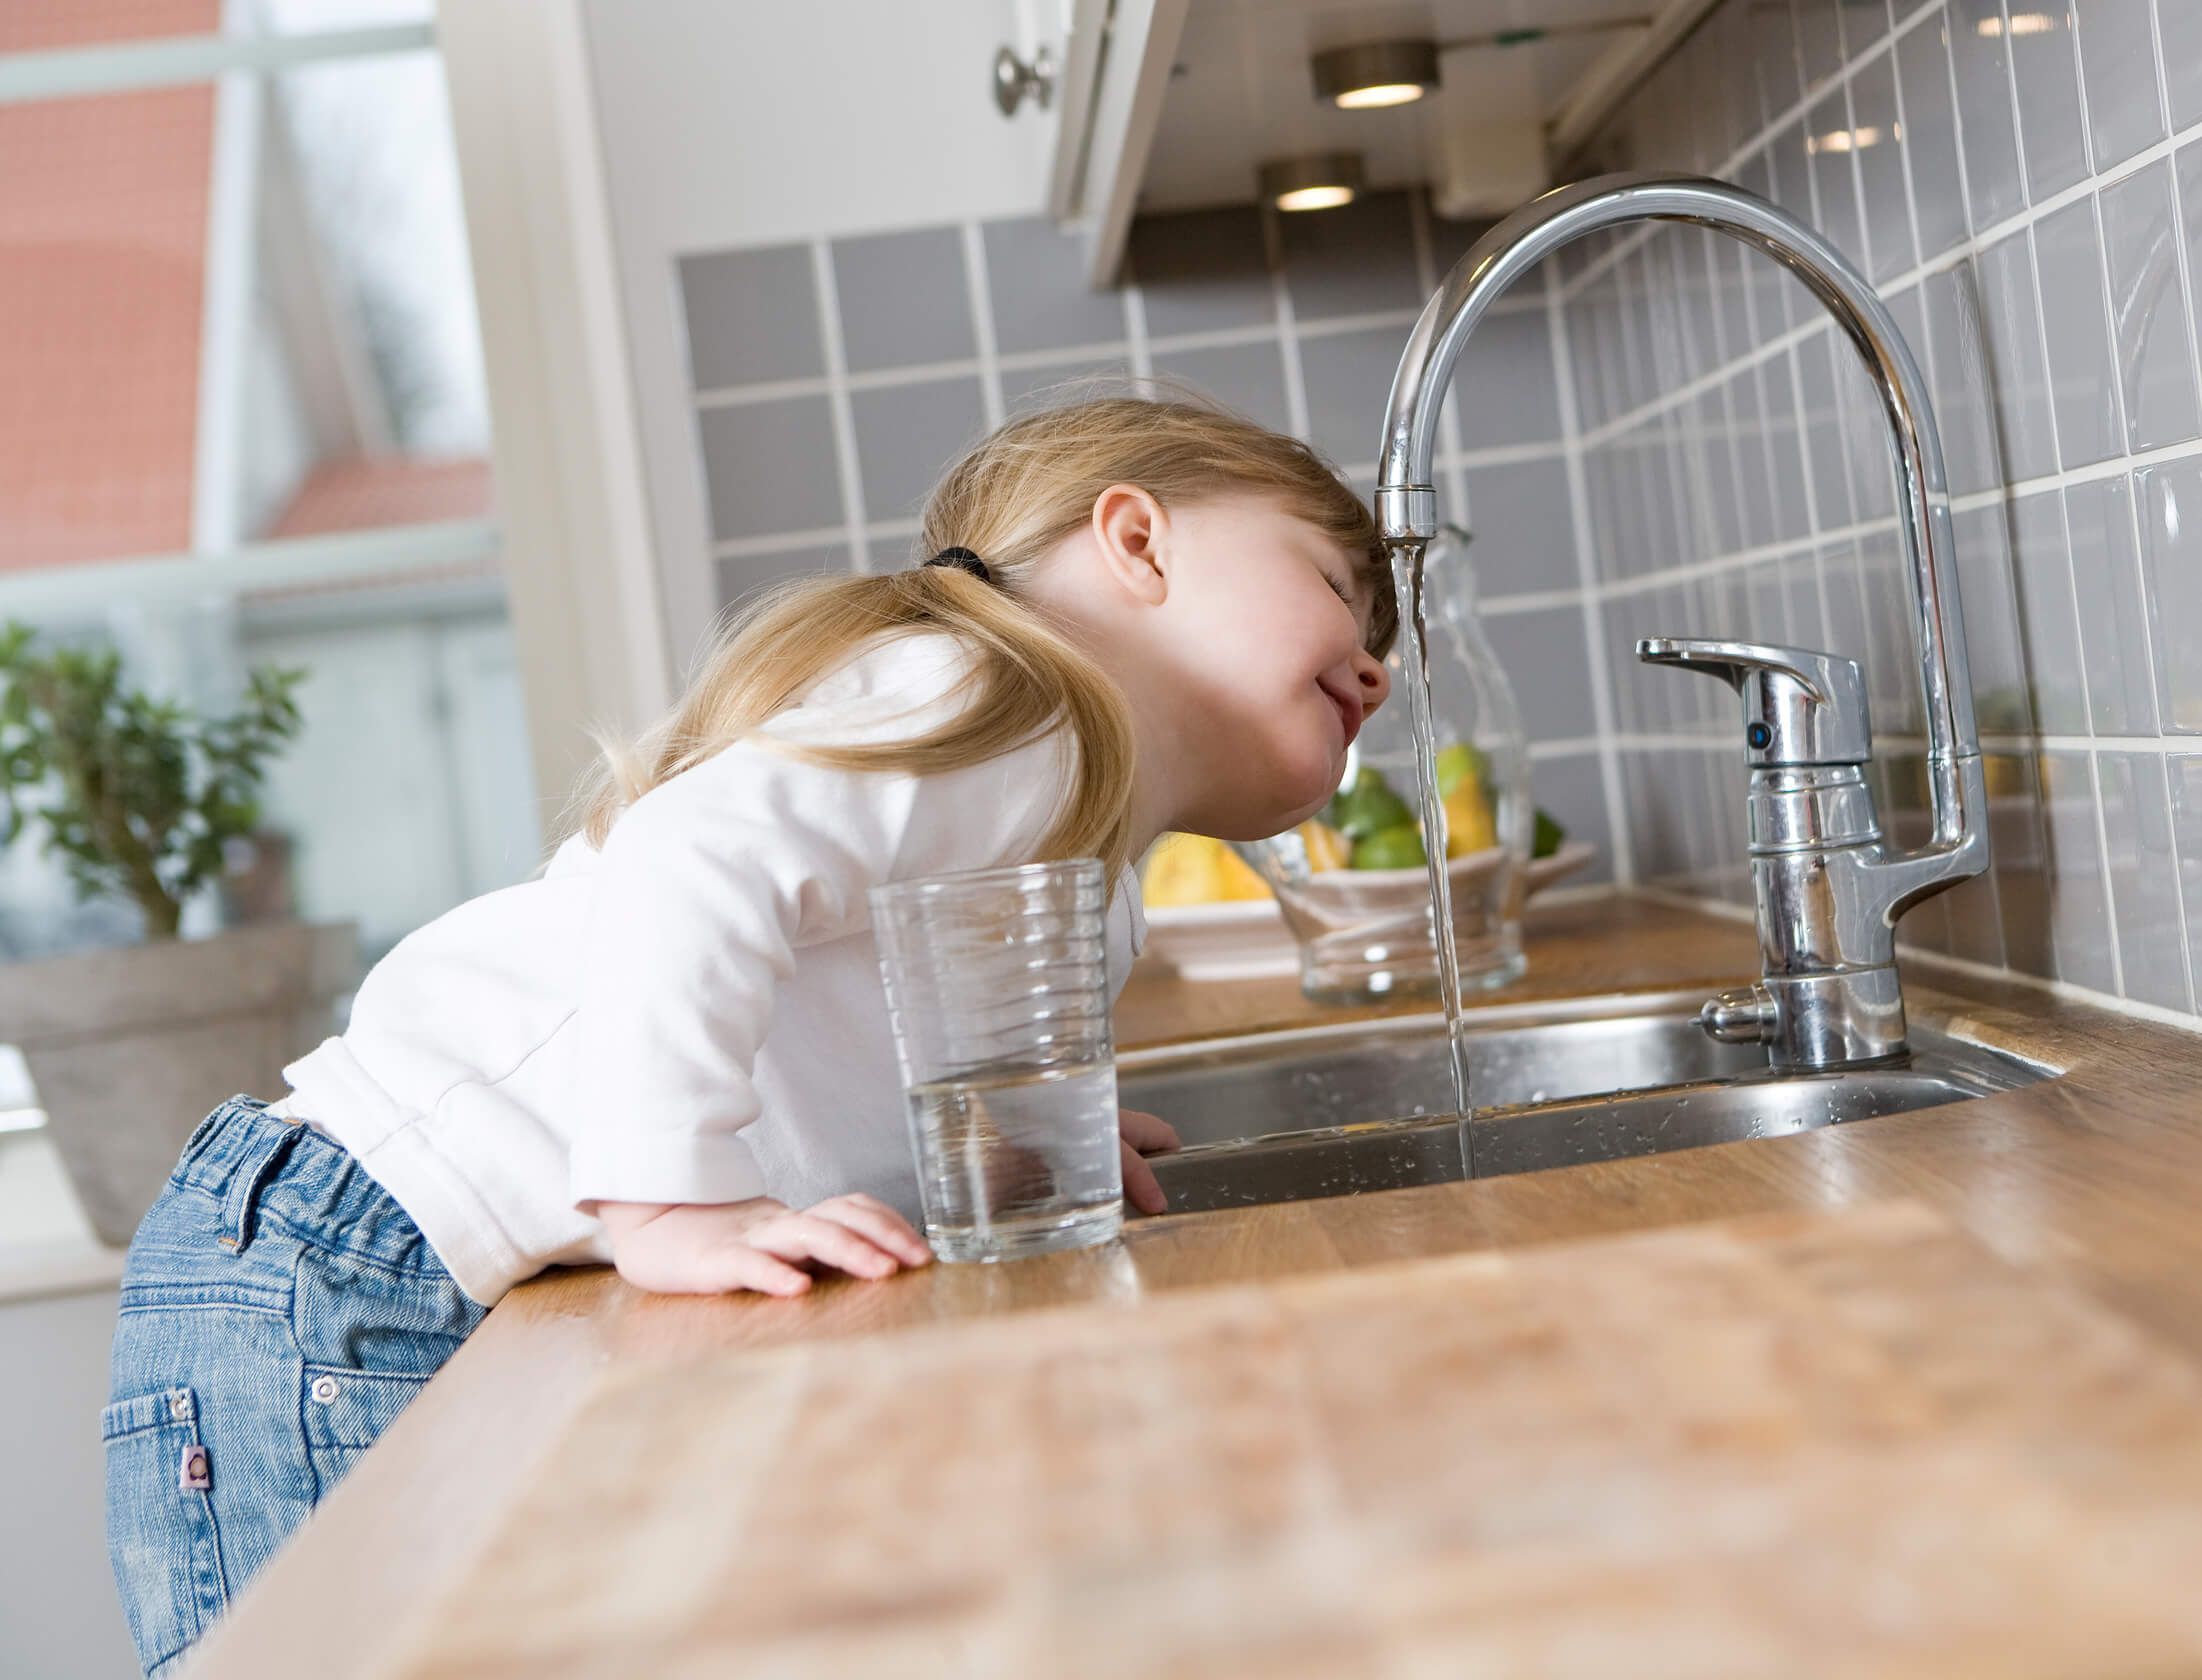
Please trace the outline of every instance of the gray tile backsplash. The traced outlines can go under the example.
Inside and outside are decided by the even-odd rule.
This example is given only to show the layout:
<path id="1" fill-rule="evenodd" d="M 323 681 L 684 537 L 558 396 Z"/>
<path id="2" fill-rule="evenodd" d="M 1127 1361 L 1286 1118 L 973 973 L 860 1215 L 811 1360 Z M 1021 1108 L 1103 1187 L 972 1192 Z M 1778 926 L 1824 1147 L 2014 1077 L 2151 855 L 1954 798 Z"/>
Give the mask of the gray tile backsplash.
<path id="1" fill-rule="evenodd" d="M 2061 14 L 2042 13 L 2043 27 L 2028 33 L 2012 32 L 2010 51 L 2029 197 L 2036 204 L 2075 183 L 2088 173 L 2088 156 L 2073 34 Z"/>
<path id="2" fill-rule="evenodd" d="M 951 378 L 857 390 L 849 396 L 855 450 L 866 513 L 871 520 L 915 519 L 943 464 L 956 458 L 985 432 L 985 402 L 980 378 L 961 374 Z"/>
<path id="3" fill-rule="evenodd" d="M 819 377 L 825 372 L 811 250 L 805 245 L 785 245 L 689 256 L 679 262 L 692 384 L 698 389 Z"/>
<path id="4" fill-rule="evenodd" d="M 715 539 L 770 537 L 839 525 L 844 516 L 836 481 L 820 467 L 834 459 L 834 436 L 827 397 L 818 394 L 703 409 L 697 419 L 710 500 L 711 528 Z"/>
<path id="5" fill-rule="evenodd" d="M 961 232 L 953 226 L 836 240 L 831 247 L 846 368 L 852 373 L 902 366 L 967 360 L 976 354 L 968 274 Z"/>
<path id="6" fill-rule="evenodd" d="M 2202 730 L 2202 404 L 2194 310 L 2202 265 L 2202 5 L 2177 0 L 2078 0 L 2068 9 L 1978 0 L 1774 6 L 1727 0 L 1593 143 L 1595 166 L 1690 168 L 1752 185 L 1824 230 L 1874 278 L 1930 378 L 1945 446 L 1976 704 L 1989 760 L 1992 873 L 1906 918 L 1906 943 L 2187 1012 L 2197 1004 L 2190 952 L 2202 914 L 2202 759 L 2166 750 Z M 1582 421 L 1576 434 L 1614 715 L 1601 729 L 1623 756 L 1621 825 L 1637 878 L 1728 899 L 1742 808 L 1720 797 L 1693 814 L 1671 774 L 1694 748 L 1709 788 L 1728 776 L 1731 699 L 1649 684 L 1630 653 L 1637 633 L 1731 634 L 1838 649 L 1866 666 L 1892 829 L 1917 824 L 1918 697 L 1886 445 L 1852 355 L 1808 308 L 1746 274 L 1739 298 L 1701 282 L 1701 231 L 1643 234 L 1568 270 L 1562 313 Z M 1701 107 L 1713 80 L 1737 80 L 1739 42 L 1755 64 L 1761 121 L 1723 150 L 1708 142 Z"/>
<path id="7" fill-rule="evenodd" d="M 996 347 L 1003 354 L 1125 342 L 1128 338 L 1122 295 L 1089 290 L 1084 284 L 1085 242 L 1078 234 L 1057 229 L 1046 217 L 986 224 L 983 241 Z"/>
<path id="8" fill-rule="evenodd" d="M 1251 342 L 1156 350 L 1150 359 L 1154 375 L 1211 397 L 1267 426 L 1289 430 L 1293 429 L 1282 349 L 1273 335 Z"/>
<path id="9" fill-rule="evenodd" d="M 2202 944 L 2202 752 L 2169 751 L 2202 737 L 2202 384 L 2194 306 L 2202 296 L 2202 2 L 2078 0 L 2067 10 L 2001 0 L 1725 0 L 1592 142 L 1591 167 L 1693 170 L 1740 181 L 1824 230 L 1881 287 L 1934 390 L 1949 474 L 1963 603 L 1990 786 L 1991 873 L 1906 918 L 1906 944 L 2189 1012 Z M 1749 905 L 1733 695 L 1702 678 L 1637 664 L 1637 635 L 1718 633 L 1829 648 L 1857 657 L 1868 672 L 1887 820 L 1900 835 L 1922 830 L 1919 701 L 1889 454 L 1869 381 L 1798 282 L 1751 251 L 1700 229 L 1586 240 L 1487 319 L 1464 353 L 1439 454 L 1441 506 L 1469 525 L 1491 634 L 1523 697 L 1541 800 L 1597 845 L 1612 875 Z M 1414 192 L 1375 192 L 1347 210 L 1291 218 L 1244 206 L 1140 218 L 1118 292 L 1085 289 L 1079 242 L 1036 217 L 688 256 L 679 267 L 722 601 L 805 569 L 907 564 L 918 502 L 936 472 L 985 426 L 1080 379 L 1135 391 L 1176 380 L 1312 440 L 1367 490 L 1384 396 L 1413 314 L 1483 227 L 1440 221 Z"/>
<path id="10" fill-rule="evenodd" d="M 2158 86 L 2158 61 L 2153 39 L 2152 0 L 2086 0 L 2065 14 L 2050 14 L 2060 24 L 2067 15 L 2077 22 L 2096 169 L 2106 171 L 2166 134 Z M 2163 10 L 2176 11 L 2190 0 L 2163 0 Z"/>

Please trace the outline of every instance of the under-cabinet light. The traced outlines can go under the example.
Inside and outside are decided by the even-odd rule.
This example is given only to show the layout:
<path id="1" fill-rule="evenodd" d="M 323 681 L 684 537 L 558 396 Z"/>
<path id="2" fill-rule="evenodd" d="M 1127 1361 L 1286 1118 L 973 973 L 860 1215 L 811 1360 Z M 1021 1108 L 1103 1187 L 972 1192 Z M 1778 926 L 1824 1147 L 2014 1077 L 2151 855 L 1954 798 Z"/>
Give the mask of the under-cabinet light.
<path id="1" fill-rule="evenodd" d="M 1335 152 L 1272 160 L 1261 164 L 1258 175 L 1258 196 L 1273 203 L 1279 211 L 1292 212 L 1332 208 L 1352 202 L 1365 182 L 1364 156 L 1358 152 Z"/>
<path id="2" fill-rule="evenodd" d="M 1438 45 L 1432 40 L 1399 40 L 1338 47 L 1315 54 L 1309 63 L 1316 96 L 1347 109 L 1384 107 L 1413 102 L 1438 85 Z"/>
<path id="3" fill-rule="evenodd" d="M 1871 147 L 1881 142 L 1884 137 L 1883 131 L 1876 125 L 1863 125 L 1854 129 L 1835 130 L 1822 135 L 1807 137 L 1807 148 L 1810 153 L 1846 153 Z M 1892 123 L 1885 137 L 1893 141 L 1901 139 L 1901 126 Z"/>
<path id="4" fill-rule="evenodd" d="M 2047 14 L 2038 12 L 2012 13 L 2009 19 L 2008 33 L 2014 37 L 2047 33 L 2055 28 L 2055 19 Z M 1984 38 L 2001 38 L 2005 33 L 2005 23 L 2001 17 L 1991 16 L 1978 20 L 1975 33 Z"/>

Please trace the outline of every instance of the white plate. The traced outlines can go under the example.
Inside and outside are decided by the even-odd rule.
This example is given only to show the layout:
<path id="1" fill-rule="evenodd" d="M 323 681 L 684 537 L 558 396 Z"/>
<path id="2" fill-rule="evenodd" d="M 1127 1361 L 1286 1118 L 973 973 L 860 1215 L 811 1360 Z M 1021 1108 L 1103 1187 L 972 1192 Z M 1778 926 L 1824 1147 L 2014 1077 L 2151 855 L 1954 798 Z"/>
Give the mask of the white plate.
<path id="1" fill-rule="evenodd" d="M 1168 971 L 1193 980 L 1242 979 L 1298 975 L 1298 946 L 1272 898 L 1148 909 L 1148 938 L 1140 960 L 1142 969 Z M 1378 914 L 1400 906 L 1417 907 L 1429 889 L 1426 869 L 1383 871 L 1327 871 L 1315 876 L 1339 908 L 1353 914 Z M 1549 857 L 1533 860 L 1525 870 L 1524 899 L 1551 883 L 1586 866 L 1596 855 L 1594 846 L 1571 840 Z M 1460 883 L 1493 869 L 1502 853 L 1496 848 L 1454 859 L 1448 869 L 1452 879 Z"/>
<path id="2" fill-rule="evenodd" d="M 1141 968 L 1171 972 L 1188 980 L 1226 980 L 1298 975 L 1298 947 L 1273 898 L 1147 909 L 1147 940 L 1139 960 Z"/>

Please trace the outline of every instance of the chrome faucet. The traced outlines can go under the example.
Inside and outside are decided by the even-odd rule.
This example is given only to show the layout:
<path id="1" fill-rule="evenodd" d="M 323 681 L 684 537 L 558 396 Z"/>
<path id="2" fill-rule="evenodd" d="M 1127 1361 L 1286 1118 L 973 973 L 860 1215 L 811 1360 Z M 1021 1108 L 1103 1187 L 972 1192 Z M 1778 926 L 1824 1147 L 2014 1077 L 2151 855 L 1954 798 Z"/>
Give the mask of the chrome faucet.
<path id="1" fill-rule="evenodd" d="M 1923 693 L 1933 825 L 1927 845 L 1906 854 L 1888 848 L 1862 768 L 1871 756 L 1865 683 L 1856 661 L 1809 649 L 1653 637 L 1637 643 L 1640 659 L 1701 670 L 1730 682 L 1743 698 L 1745 752 L 1752 771 L 1747 817 L 1763 975 L 1755 986 L 1711 1000 L 1699 1021 L 1724 1041 L 1763 1042 L 1777 1071 L 1821 1070 L 1886 1060 L 1906 1052 L 1905 1011 L 1894 956 L 1894 924 L 1908 908 L 1986 868 L 1985 790 L 1964 641 L 1943 457 L 1925 381 L 1890 312 L 1857 269 L 1819 234 L 1760 197 L 1711 179 L 1616 175 L 1578 182 L 1543 195 L 1493 227 L 1459 262 L 1417 321 L 1394 382 L 1383 436 L 1377 510 L 1384 541 L 1395 550 L 1419 550 L 1438 530 L 1431 462 L 1440 402 L 1463 345 L 1497 297 L 1561 246 L 1593 232 L 1639 221 L 1673 221 L 1714 229 L 1772 256 L 1822 302 L 1858 352 L 1880 397 L 1896 472 Z"/>

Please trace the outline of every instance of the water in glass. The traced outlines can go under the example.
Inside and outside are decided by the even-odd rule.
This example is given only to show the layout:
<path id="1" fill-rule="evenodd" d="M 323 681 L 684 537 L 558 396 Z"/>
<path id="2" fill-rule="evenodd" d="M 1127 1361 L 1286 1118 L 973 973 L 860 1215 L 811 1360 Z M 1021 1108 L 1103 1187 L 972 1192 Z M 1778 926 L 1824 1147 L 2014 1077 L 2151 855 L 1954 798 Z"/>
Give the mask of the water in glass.
<path id="1" fill-rule="evenodd" d="M 1002 1259 L 1107 1240 L 1121 1226 L 1122 1198 L 1115 1070 L 1113 1060 L 1069 1066 L 999 1065 L 908 1088 L 909 1117 L 917 1149 L 928 1237 L 937 1255 L 946 1260 Z"/>

